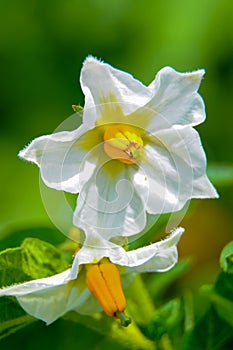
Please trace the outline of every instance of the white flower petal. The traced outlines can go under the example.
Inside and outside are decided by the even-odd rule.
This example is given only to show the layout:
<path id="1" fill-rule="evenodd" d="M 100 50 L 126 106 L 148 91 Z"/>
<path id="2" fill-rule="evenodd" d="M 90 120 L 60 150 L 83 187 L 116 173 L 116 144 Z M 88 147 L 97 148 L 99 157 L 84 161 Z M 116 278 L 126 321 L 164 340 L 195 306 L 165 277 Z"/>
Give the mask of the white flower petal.
<path id="1" fill-rule="evenodd" d="M 85 315 L 92 315 L 98 312 L 99 312 L 103 311 L 99 303 L 92 293 L 91 295 L 90 290 L 86 289 L 79 298 L 79 300 L 80 304 L 75 308 L 70 309 L 70 311 L 73 310 L 80 314 Z"/>
<path id="2" fill-rule="evenodd" d="M 17 297 L 17 299 L 22 308 L 29 314 L 36 318 L 40 319 L 44 321 L 48 324 L 50 324 L 63 315 L 69 311 L 74 310 L 82 310 L 83 314 L 85 311 L 85 305 L 90 298 L 90 291 L 83 285 L 81 285 L 79 278 L 77 281 L 68 283 L 64 285 L 55 287 L 26 295 Z M 92 313 L 96 312 L 96 306 L 92 309 Z M 86 308 L 91 314 L 91 308 Z"/>
<path id="3" fill-rule="evenodd" d="M 109 65 L 90 56 L 85 61 L 81 73 L 81 85 L 85 96 L 84 121 L 89 119 L 93 121 L 100 116 L 100 113 L 102 109 L 101 105 L 104 103 L 114 103 L 119 102 L 125 114 L 132 113 L 137 108 L 147 103 L 151 97 L 151 91 L 139 81 L 133 78 L 133 76 L 120 70 L 116 69 Z"/>
<path id="4" fill-rule="evenodd" d="M 64 143 L 66 146 L 69 142 L 73 143 L 76 139 L 82 135 L 88 130 L 86 127 L 82 126 L 77 129 L 73 131 L 63 131 L 49 135 L 42 136 L 37 138 L 32 141 L 29 145 L 19 152 L 19 156 L 24 159 L 34 163 L 40 166 L 42 158 L 44 157 L 43 153 L 45 149 L 52 152 L 56 147 L 57 143 Z M 48 143 L 51 147 L 47 149 L 48 145 Z M 68 148 L 67 146 L 66 149 Z"/>
<path id="5" fill-rule="evenodd" d="M 219 195 L 214 187 L 211 183 L 206 174 L 203 174 L 202 176 L 195 178 L 194 177 L 193 186 L 193 191 L 192 198 L 219 198 Z"/>
<path id="6" fill-rule="evenodd" d="M 92 314 L 100 310 L 98 302 L 94 298 L 86 287 L 85 280 L 85 274 L 80 273 L 78 279 L 74 281 L 70 280 L 71 269 L 69 269 L 61 273 L 50 277 L 34 280 L 4 288 L 0 290 L 0 296 L 15 296 L 23 309 L 29 314 L 34 317 L 42 320 L 49 324 L 53 322 L 58 318 L 62 316 L 67 312 L 73 310 L 83 314 Z"/>
<path id="7" fill-rule="evenodd" d="M 173 159 L 179 172 L 180 180 L 180 196 L 185 198 L 185 195 L 188 199 L 195 198 L 218 198 L 218 195 L 215 189 L 207 177 L 206 172 L 207 160 L 198 132 L 191 127 L 187 126 L 173 126 L 175 127 L 165 130 L 158 131 L 155 135 L 166 147 Z M 190 176 L 192 171 L 192 178 Z"/>
<path id="8" fill-rule="evenodd" d="M 151 214 L 158 214 L 177 211 L 184 205 L 179 202 L 179 174 L 172 158 L 166 149 L 157 149 L 157 147 L 149 143 L 145 148 L 146 158 L 146 162 L 141 163 L 138 173 L 134 174 L 133 181 L 138 193 L 144 200 L 146 210 Z M 149 193 L 149 195 L 143 195 Z"/>
<path id="9" fill-rule="evenodd" d="M 83 181 L 84 184 L 81 192 L 77 200 L 77 206 L 75 210 L 73 221 L 75 226 L 83 228 L 86 232 L 94 230 L 107 239 L 119 235 L 128 236 L 140 232 L 144 227 L 146 223 L 146 215 L 143 202 L 138 194 L 135 190 L 130 180 L 128 170 L 129 168 L 122 163 L 116 160 L 112 160 L 102 165 L 99 159 L 100 166 L 89 180 Z"/>
<path id="10" fill-rule="evenodd" d="M 183 234 L 184 230 L 183 228 L 177 228 L 169 237 L 159 242 L 154 243 L 148 246 L 137 249 L 126 253 L 128 258 L 128 269 L 125 271 L 131 272 L 135 271 L 140 272 L 166 271 L 167 270 L 174 266 L 178 259 L 177 247 L 176 247 L 182 234 Z"/>
<path id="11" fill-rule="evenodd" d="M 20 296 L 32 293 L 51 288 L 63 285 L 65 285 L 70 278 L 70 274 L 71 270 L 69 269 L 61 273 L 45 278 L 43 278 L 26 282 L 14 285 L 0 289 L 0 296 Z"/>
<path id="12" fill-rule="evenodd" d="M 96 262 L 100 261 L 103 257 L 108 257 L 114 264 L 127 267 L 126 272 L 136 271 L 140 272 L 151 271 L 164 271 L 171 268 L 177 261 L 177 251 L 176 246 L 185 229 L 182 228 L 178 228 L 167 238 L 159 242 L 157 242 L 148 246 L 127 252 L 121 247 L 104 239 L 99 235 L 95 233 L 89 233 L 85 242 L 80 251 L 76 255 L 71 270 L 71 279 L 76 279 L 80 265 Z"/>
<path id="13" fill-rule="evenodd" d="M 94 231 L 86 231 L 86 239 L 82 247 L 75 256 L 75 258 L 72 265 L 70 279 L 76 279 L 78 274 L 79 268 L 82 265 L 93 263 L 96 263 L 102 259 L 102 258 L 107 257 L 114 263 L 120 265 L 127 263 L 127 254 L 125 250 L 121 247 L 105 239 L 99 234 Z"/>
<path id="14" fill-rule="evenodd" d="M 192 198 L 214 198 L 218 196 L 214 188 L 211 184 L 206 176 L 206 160 L 199 136 L 195 129 L 190 127 L 174 126 L 170 129 L 162 130 L 157 132 L 154 139 L 152 137 L 145 147 L 145 161 L 141 163 L 138 173 L 134 174 L 133 179 L 135 187 L 139 195 L 143 196 L 145 192 L 149 194 L 144 200 L 147 211 L 152 214 L 172 212 L 182 209 L 186 202 Z"/>
<path id="15" fill-rule="evenodd" d="M 69 269 L 61 273 L 50 277 L 34 280 L 4 288 L 0 290 L 0 296 L 15 296 L 23 309 L 29 314 L 34 317 L 42 320 L 49 324 L 54 321 L 61 316 L 67 311 L 67 300 L 69 296 L 70 289 L 67 283 L 70 276 L 70 269 Z"/>
<path id="16" fill-rule="evenodd" d="M 47 289 L 17 297 L 17 299 L 22 308 L 30 315 L 38 319 L 42 320 L 48 324 L 50 324 L 60 317 L 64 315 L 68 311 L 67 307 L 67 303 L 69 296 L 70 291 L 70 287 L 66 284 L 66 285 L 59 286 Z M 77 294 L 77 299 L 79 296 Z"/>
<path id="17" fill-rule="evenodd" d="M 159 129 L 167 128 L 174 124 L 189 125 L 195 125 L 199 124 L 205 120 L 205 110 L 203 100 L 197 92 L 201 81 L 204 74 L 204 70 L 200 70 L 189 73 L 180 73 L 169 67 L 165 67 L 159 71 L 155 79 L 149 87 L 154 95 L 150 101 L 145 107 L 149 108 L 155 111 L 154 116 L 151 118 L 148 130 L 152 133 Z"/>
<path id="18" fill-rule="evenodd" d="M 62 190 L 73 193 L 79 192 L 80 188 L 80 173 L 83 172 L 83 177 L 89 178 L 95 166 L 89 163 L 84 164 L 82 161 L 85 156 L 87 151 L 79 145 L 80 141 L 78 139 L 88 130 L 83 124 L 81 127 L 71 132 L 61 132 L 37 138 L 30 143 L 28 147 L 27 147 L 19 153 L 20 157 L 29 161 L 33 162 L 39 166 L 42 179 L 47 186 L 58 190 Z"/>
<path id="19" fill-rule="evenodd" d="M 143 264 L 135 267 L 128 267 L 126 272 L 137 272 L 141 273 L 146 272 L 164 272 L 169 270 L 170 269 L 177 263 L 178 259 L 178 254 L 176 246 L 175 246 L 163 251 L 161 251 L 157 253 L 155 253 L 153 257 L 149 260 Z"/>

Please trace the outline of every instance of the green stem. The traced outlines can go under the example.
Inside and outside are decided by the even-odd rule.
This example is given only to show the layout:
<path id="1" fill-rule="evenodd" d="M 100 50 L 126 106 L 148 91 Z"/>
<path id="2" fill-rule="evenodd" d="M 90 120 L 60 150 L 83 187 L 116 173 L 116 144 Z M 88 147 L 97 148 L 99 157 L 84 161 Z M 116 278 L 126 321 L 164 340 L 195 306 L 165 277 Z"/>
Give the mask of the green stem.
<path id="1" fill-rule="evenodd" d="M 120 321 L 122 326 L 124 327 L 128 327 L 128 324 L 129 326 L 131 322 L 131 318 L 126 315 L 122 312 L 116 312 L 116 315 L 117 317 Z"/>
<path id="2" fill-rule="evenodd" d="M 161 337 L 160 344 L 162 349 L 165 350 L 173 350 L 173 347 L 170 339 L 168 335 L 169 334 L 165 334 Z"/>
<path id="3" fill-rule="evenodd" d="M 0 328 L 0 340 L 12 334 L 30 324 L 37 321 L 38 320 L 28 315 L 24 315 L 15 319 L 7 321 L 1 323 Z"/>
<path id="4" fill-rule="evenodd" d="M 143 335 L 140 330 L 134 322 L 134 321 L 126 328 L 124 328 L 120 325 L 118 320 L 112 319 L 102 314 L 96 314 L 96 317 L 87 316 L 81 315 L 75 312 L 68 312 L 64 317 L 65 319 L 79 323 L 96 332 L 105 336 L 107 335 L 110 338 L 125 347 L 127 347 L 133 350 L 156 350 L 155 344 Z"/>
<path id="5" fill-rule="evenodd" d="M 125 292 L 126 293 L 127 301 L 127 306 L 128 304 L 127 310 L 129 310 L 130 314 L 133 318 L 136 323 L 143 325 L 143 324 L 147 324 L 148 322 L 153 316 L 155 309 L 154 305 L 148 292 L 140 275 L 136 275 L 134 280 L 133 282 Z"/>
<path id="6" fill-rule="evenodd" d="M 194 312 L 193 297 L 191 292 L 190 291 L 186 291 L 184 294 L 183 298 L 184 302 L 184 328 L 185 332 L 188 332 L 192 330 L 194 326 Z"/>

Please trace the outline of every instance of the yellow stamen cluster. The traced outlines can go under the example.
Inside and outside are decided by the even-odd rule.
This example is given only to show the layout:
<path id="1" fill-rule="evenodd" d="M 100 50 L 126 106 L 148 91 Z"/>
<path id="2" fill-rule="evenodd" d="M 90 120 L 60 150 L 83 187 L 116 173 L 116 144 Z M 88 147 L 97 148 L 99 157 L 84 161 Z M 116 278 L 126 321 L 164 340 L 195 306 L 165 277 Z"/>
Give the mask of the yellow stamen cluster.
<path id="1" fill-rule="evenodd" d="M 120 276 L 118 268 L 112 263 L 107 259 L 103 259 L 97 264 L 90 264 L 86 265 L 86 283 L 89 289 L 97 299 L 103 309 L 107 315 L 111 317 L 115 317 L 120 319 L 123 326 L 128 326 L 130 319 L 123 313 L 126 308 L 126 302 L 124 294 L 122 288 Z"/>
<path id="2" fill-rule="evenodd" d="M 143 146 L 143 141 L 138 131 L 134 128 L 128 125 L 124 124 L 115 124 L 108 127 L 104 134 L 104 149 L 107 155 L 113 159 L 117 159 L 124 163 L 129 164 L 133 164 L 140 160 L 142 154 Z"/>

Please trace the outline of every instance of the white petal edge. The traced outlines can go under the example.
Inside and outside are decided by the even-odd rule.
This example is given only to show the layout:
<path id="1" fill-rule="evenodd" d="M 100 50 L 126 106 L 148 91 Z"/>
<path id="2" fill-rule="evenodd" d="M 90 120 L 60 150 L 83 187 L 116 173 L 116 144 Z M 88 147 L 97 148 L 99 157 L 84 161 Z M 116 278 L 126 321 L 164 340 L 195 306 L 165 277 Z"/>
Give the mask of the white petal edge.
<path id="1" fill-rule="evenodd" d="M 184 233 L 184 229 L 180 227 L 174 230 L 168 237 L 163 240 L 135 250 L 127 252 L 128 262 L 127 266 L 131 268 L 135 271 L 164 271 L 172 267 L 177 261 L 177 245 L 180 239 L 182 234 Z M 149 267 L 147 269 L 145 265 Z M 170 263 L 172 259 L 172 264 Z"/>
<path id="2" fill-rule="evenodd" d="M 92 304 L 88 305 L 90 299 L 92 300 L 93 298 L 90 292 L 83 283 L 85 282 L 79 279 L 73 283 L 58 286 L 17 297 L 18 302 L 25 311 L 32 316 L 42 320 L 48 324 L 50 324 L 62 316 L 69 311 L 74 310 L 79 312 L 88 314 L 95 313 L 98 309 L 98 305 L 92 302 Z"/>
<path id="3" fill-rule="evenodd" d="M 177 228 L 172 232 L 170 236 L 163 240 L 152 244 L 151 245 L 127 252 L 121 247 L 104 239 L 95 233 L 88 236 L 82 248 L 76 255 L 71 270 L 71 279 L 76 279 L 80 265 L 96 262 L 107 256 L 113 264 L 127 267 L 132 269 L 128 269 L 128 272 L 133 271 L 164 271 L 172 267 L 176 263 L 177 259 L 176 245 L 178 244 L 180 238 L 184 231 L 184 228 Z M 148 263 L 148 266 L 142 266 Z"/>
<path id="4" fill-rule="evenodd" d="M 67 284 L 67 283 L 70 278 L 70 273 L 71 271 L 72 270 L 68 269 L 58 274 L 54 275 L 50 277 L 43 278 L 13 285 L 8 287 L 2 288 L 0 290 L 0 296 L 20 296 L 32 293 L 51 288 Z"/>
<path id="5" fill-rule="evenodd" d="M 214 187 L 207 178 L 206 171 L 206 158 L 198 132 L 193 128 L 189 126 L 180 126 L 176 125 L 169 129 L 160 130 L 154 135 L 150 137 L 150 140 L 145 147 L 145 161 L 141 161 L 137 174 L 132 174 L 132 180 L 137 191 L 144 201 L 147 212 L 153 214 L 172 212 L 182 209 L 187 201 L 193 198 L 218 198 L 218 195 Z M 150 195 L 145 197 L 143 193 L 147 193 Z"/>
<path id="6" fill-rule="evenodd" d="M 75 193 L 80 192 L 80 176 L 87 178 L 91 176 L 95 164 L 83 163 L 83 160 L 87 152 L 78 145 L 80 137 L 89 130 L 84 124 L 77 129 L 71 132 L 65 131 L 39 137 L 35 139 L 25 148 L 19 152 L 19 157 L 26 160 L 34 163 L 40 167 L 40 171 L 43 182 L 49 187 L 59 190 L 63 190 L 68 192 Z"/>
<path id="7" fill-rule="evenodd" d="M 40 166 L 41 160 L 43 156 L 43 152 L 47 149 L 45 148 L 49 145 L 50 141 L 52 146 L 52 142 L 57 143 L 72 143 L 90 129 L 86 127 L 83 123 L 80 127 L 72 131 L 63 131 L 51 134 L 38 137 L 31 141 L 29 145 L 19 152 L 19 157 L 26 160 L 34 163 Z"/>
<path id="8" fill-rule="evenodd" d="M 81 86 L 85 96 L 84 121 L 90 119 L 93 121 L 100 116 L 101 106 L 104 103 L 115 102 L 120 103 L 125 115 L 131 113 L 141 106 L 145 105 L 151 99 L 151 90 L 130 74 L 117 69 L 106 63 L 97 59 L 92 56 L 88 56 L 84 62 L 81 72 L 80 80 Z"/>
<path id="9" fill-rule="evenodd" d="M 70 289 L 67 284 L 58 286 L 32 293 L 16 297 L 21 307 L 30 315 L 45 322 L 48 325 L 55 321 L 57 319 L 63 316 L 68 310 L 67 305 L 68 305 L 69 295 Z"/>
<path id="10" fill-rule="evenodd" d="M 70 268 L 62 273 L 49 277 L 30 281 L 23 283 L 13 285 L 9 287 L 2 288 L 0 291 L 0 296 L 15 296 L 23 309 L 30 315 L 43 321 L 48 325 L 69 311 L 73 310 L 79 313 L 89 315 L 101 310 L 101 309 L 97 301 L 86 287 L 82 274 L 77 281 L 73 282 L 70 281 Z"/>
<path id="11" fill-rule="evenodd" d="M 172 125 L 176 124 L 187 125 L 197 125 L 201 123 L 206 119 L 204 102 L 201 97 L 197 92 L 205 71 L 202 69 L 188 73 L 181 73 L 170 67 L 163 67 L 157 74 L 153 82 L 148 86 L 153 92 L 153 96 L 149 103 L 144 107 L 154 110 L 155 114 L 151 119 L 151 123 L 148 127 L 149 131 L 153 133 L 155 130 L 167 128 Z"/>

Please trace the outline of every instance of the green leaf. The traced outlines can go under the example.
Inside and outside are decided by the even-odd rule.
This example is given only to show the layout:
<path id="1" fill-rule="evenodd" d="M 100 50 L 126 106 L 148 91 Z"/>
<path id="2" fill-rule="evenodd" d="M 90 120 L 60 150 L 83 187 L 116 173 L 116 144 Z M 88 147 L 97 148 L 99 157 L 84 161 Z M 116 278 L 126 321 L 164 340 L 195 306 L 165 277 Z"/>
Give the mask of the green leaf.
<path id="1" fill-rule="evenodd" d="M 63 271 L 69 266 L 68 262 L 64 259 L 61 251 L 60 251 L 52 245 L 35 238 L 26 238 L 20 247 L 16 248 L 10 248 L 0 253 L 0 287 L 8 286 L 14 283 L 18 283 L 27 281 L 31 279 L 36 279 L 50 276 Z"/>
<path id="2" fill-rule="evenodd" d="M 199 349 L 204 350 L 227 350 L 231 348 L 230 344 L 232 344 L 233 339 L 233 335 L 232 328 L 223 320 L 219 317 L 214 308 L 210 308 L 200 320 L 196 324 L 194 328 L 191 332 L 186 335 L 182 348 L 184 350 L 195 350 Z"/>
<path id="3" fill-rule="evenodd" d="M 10 248 L 0 253 L 0 287 L 8 286 L 17 283 L 21 283 L 26 281 L 50 276 L 60 272 L 68 268 L 68 262 L 63 257 L 63 253 L 52 245 L 50 243 L 44 242 L 36 238 L 26 238 L 23 242 L 21 246 L 16 248 Z M 14 298 L 4 297 L 0 297 L 0 339 L 35 321 L 35 319 L 25 313 L 18 304 Z"/>
<path id="4" fill-rule="evenodd" d="M 0 311 L 1 309 L 0 318 L 0 339 L 6 337 L 20 329 L 30 324 L 31 323 L 37 321 L 34 318 L 26 314 L 23 309 L 22 309 L 14 298 L 10 297 L 1 297 L 0 300 Z"/>
<path id="5" fill-rule="evenodd" d="M 223 297 L 216 293 L 214 293 L 211 298 L 211 299 L 216 310 L 220 318 L 224 320 L 226 322 L 233 327 L 233 301 L 231 301 Z"/>
<path id="6" fill-rule="evenodd" d="M 127 301 L 127 309 L 135 322 L 139 325 L 143 325 L 148 323 L 148 321 L 152 318 L 154 311 L 154 306 L 152 301 L 150 295 L 149 291 L 147 287 L 143 282 L 143 280 L 140 274 L 137 274 L 129 285 L 125 292 L 126 297 Z M 128 275 L 124 278 L 133 278 Z"/>
<path id="7" fill-rule="evenodd" d="M 18 283 L 30 280 L 30 277 L 23 268 L 23 259 L 22 248 L 20 247 L 18 248 L 10 248 L 0 253 L 0 287 L 8 286 L 15 283 Z"/>
<path id="8" fill-rule="evenodd" d="M 23 268 L 26 273 L 34 279 L 50 276 L 63 271 L 68 267 L 68 263 L 65 259 L 64 261 L 62 252 L 50 244 L 35 238 L 26 238 L 22 244 L 23 264 Z"/>
<path id="9" fill-rule="evenodd" d="M 183 298 L 184 316 L 184 331 L 187 332 L 191 331 L 193 329 L 194 325 L 194 318 L 195 320 L 194 313 L 194 304 L 193 295 L 191 291 L 188 290 L 184 293 Z"/>
<path id="10" fill-rule="evenodd" d="M 232 241 L 224 247 L 220 256 L 220 265 L 224 272 L 226 273 L 233 274 L 233 241 Z"/>
<path id="11" fill-rule="evenodd" d="M 158 301 L 167 290 L 169 286 L 173 283 L 180 277 L 190 268 L 191 264 L 191 260 L 189 259 L 183 259 L 178 262 L 172 269 L 168 271 L 163 273 L 159 273 L 148 275 L 148 279 L 146 283 L 151 295 L 154 299 Z"/>
<path id="12" fill-rule="evenodd" d="M 233 300 L 233 241 L 232 241 L 224 247 L 220 256 L 220 265 L 223 271 L 219 275 L 215 283 L 214 288 L 214 293 L 218 294 L 222 297 L 231 301 Z"/>
<path id="13" fill-rule="evenodd" d="M 227 299 L 232 300 L 233 300 L 233 274 L 230 274 L 222 272 L 219 275 L 215 284 L 214 287 L 215 292 L 220 295 Z"/>
<path id="14" fill-rule="evenodd" d="M 174 299 L 165 304 L 155 311 L 153 317 L 149 323 L 144 329 L 144 333 L 148 338 L 157 342 L 161 339 L 164 334 L 168 334 L 169 336 L 173 338 L 178 336 L 180 338 L 182 335 L 181 330 L 182 332 L 183 309 L 180 299 Z"/>

